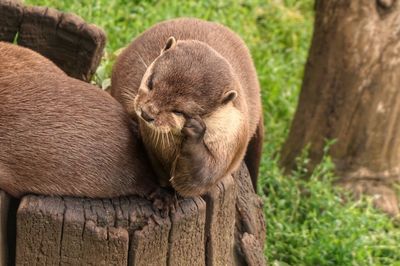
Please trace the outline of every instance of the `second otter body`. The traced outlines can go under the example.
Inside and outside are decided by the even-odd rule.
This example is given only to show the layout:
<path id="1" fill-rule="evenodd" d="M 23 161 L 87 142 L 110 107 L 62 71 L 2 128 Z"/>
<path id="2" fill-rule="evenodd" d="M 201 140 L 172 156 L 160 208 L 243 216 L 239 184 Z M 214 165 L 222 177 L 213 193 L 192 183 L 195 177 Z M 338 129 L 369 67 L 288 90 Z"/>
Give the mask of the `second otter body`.
<path id="1" fill-rule="evenodd" d="M 104 198 L 135 194 L 143 196 L 149 194 L 157 188 L 154 175 L 144 149 L 138 138 L 138 130 L 120 104 L 108 94 L 87 83 L 69 77 L 48 60 L 40 55 L 28 49 L 0 42 L 0 188 L 17 198 L 27 193 L 51 195 L 62 195 Z"/>
<path id="2" fill-rule="evenodd" d="M 197 196 L 205 193 L 221 178 L 237 169 L 245 154 L 247 146 L 259 127 L 262 131 L 262 124 L 260 90 L 256 72 L 246 45 L 235 33 L 221 25 L 196 19 L 176 19 L 157 24 L 136 38 L 118 58 L 113 70 L 112 79 L 112 95 L 120 101 L 132 116 L 139 122 L 142 138 L 158 174 L 164 181 L 170 179 L 172 185 L 182 196 Z M 261 155 L 262 133 L 253 145 Z M 257 176 L 259 158 L 255 158 L 254 172 Z"/>

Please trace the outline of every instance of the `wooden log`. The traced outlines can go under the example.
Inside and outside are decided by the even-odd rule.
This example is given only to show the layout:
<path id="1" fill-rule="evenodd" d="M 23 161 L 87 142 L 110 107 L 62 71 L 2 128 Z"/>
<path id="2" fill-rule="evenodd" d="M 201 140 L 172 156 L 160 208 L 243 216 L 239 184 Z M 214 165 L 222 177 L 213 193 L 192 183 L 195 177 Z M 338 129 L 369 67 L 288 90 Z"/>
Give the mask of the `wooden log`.
<path id="1" fill-rule="evenodd" d="M 0 192 L 0 265 L 7 265 L 8 247 L 7 237 L 8 233 L 8 224 L 7 226 L 9 207 L 9 197 L 5 192 L 1 191 Z"/>
<path id="2" fill-rule="evenodd" d="M 151 265 L 173 265 L 204 265 L 204 250 L 205 202 L 200 198 L 179 200 L 177 211 L 169 217 L 162 218 L 158 211 L 154 210 L 151 204 L 146 200 L 134 197 L 106 200 L 94 200 L 74 198 L 48 197 L 30 195 L 23 198 L 18 211 L 18 224 L 16 265 L 53 265 L 57 264 L 68 265 Z"/>
<path id="3" fill-rule="evenodd" d="M 205 265 L 205 245 L 206 215 L 206 204 L 204 200 L 200 198 L 193 198 L 179 201 L 178 207 L 177 211 L 171 214 L 172 227 L 170 232 L 169 241 L 168 265 Z"/>
<path id="4" fill-rule="evenodd" d="M 235 220 L 235 211 L 236 193 L 234 183 L 232 176 L 227 176 L 205 196 L 205 198 L 207 205 L 207 224 L 206 228 L 207 248 L 207 265 L 233 265 L 234 232 Z"/>
<path id="5" fill-rule="evenodd" d="M 89 81 L 95 72 L 100 62 L 104 50 L 106 39 L 104 31 L 93 24 L 88 24 L 78 16 L 70 13 L 63 13 L 51 8 L 43 7 L 24 7 L 20 1 L 16 0 L 0 0 L 0 41 L 13 42 L 16 36 L 18 44 L 29 48 L 43 55 L 51 60 L 70 76 L 86 81 Z"/>
<path id="6" fill-rule="evenodd" d="M 48 198 L 32 196 L 26 196 L 21 202 L 18 213 L 17 220 L 17 246 L 16 265 L 29 265 L 32 263 L 35 265 L 56 265 L 59 261 L 60 249 L 60 245 L 62 234 L 64 206 L 64 203 L 61 198 Z"/>
<path id="7" fill-rule="evenodd" d="M 65 197 L 26 196 L 22 199 L 17 216 L 17 246 L 16 265 L 170 265 L 264 265 L 263 250 L 265 235 L 265 227 L 259 198 L 255 195 L 247 169 L 244 165 L 234 176 L 227 176 L 205 197 L 178 199 L 176 210 L 163 217 L 159 211 L 154 209 L 150 201 L 137 197 L 124 197 L 112 199 L 88 199 Z M 245 193 L 240 196 L 236 193 Z"/>
<path id="8" fill-rule="evenodd" d="M 254 235 L 246 233 L 244 233 L 243 236 L 240 241 L 240 245 L 245 258 L 245 264 L 251 266 L 258 266 L 265 265 L 265 259 L 263 255 L 263 246 L 260 246 L 260 244 L 258 240 Z M 237 264 L 239 265 L 243 265 L 244 263 L 240 263 L 242 264 Z"/>
<path id="9" fill-rule="evenodd" d="M 237 192 L 236 205 L 235 243 L 235 261 L 236 265 L 265 265 L 265 259 L 263 253 L 263 249 L 265 241 L 266 231 L 266 227 L 263 209 L 262 199 L 255 193 L 249 172 L 244 164 L 242 164 L 241 168 L 236 172 L 233 175 Z"/>
<path id="10" fill-rule="evenodd" d="M 236 232 L 244 234 L 246 232 L 255 236 L 258 241 L 263 244 L 265 241 L 266 231 L 266 227 L 264 215 L 262 211 L 263 205 L 261 198 L 255 193 L 252 184 L 250 175 L 247 169 L 244 164 L 243 164 L 239 170 L 235 172 L 233 176 L 235 181 L 235 185 L 238 191 L 236 201 L 236 214 L 240 222 L 241 223 L 237 223 Z"/>
<path id="11" fill-rule="evenodd" d="M 0 41 L 13 42 L 18 31 L 20 23 L 22 19 L 23 13 L 23 6 L 20 1 L 12 0 L 0 0 Z"/>
<path id="12" fill-rule="evenodd" d="M 115 262 L 118 265 L 127 264 L 128 237 L 128 233 L 126 229 L 113 227 L 114 223 L 114 209 L 111 204 L 110 200 L 89 200 L 73 198 L 64 198 L 64 216 L 62 236 L 60 244 L 60 255 L 59 260 L 61 264 L 74 265 L 86 265 L 90 264 L 97 265 L 109 265 Z"/>
<path id="13" fill-rule="evenodd" d="M 126 265 L 128 260 L 129 237 L 127 228 L 119 227 L 114 227 L 115 221 L 115 210 L 111 200 L 94 200 L 74 198 L 69 198 L 34 196 L 28 196 L 23 198 L 18 211 L 17 220 L 17 248 L 16 265 L 32 265 L 32 261 L 39 265 L 53 265 L 57 264 L 68 265 Z"/>
<path id="14" fill-rule="evenodd" d="M 106 38 L 103 30 L 92 24 L 88 24 L 81 18 L 71 13 L 63 13 L 51 8 L 43 7 L 25 7 L 23 11 L 24 12 L 19 31 L 17 41 L 19 45 L 27 47 L 38 52 L 51 60 L 70 76 L 86 81 L 89 81 L 99 65 L 105 45 Z"/>
<path id="15" fill-rule="evenodd" d="M 138 202 L 130 207 L 134 209 L 128 213 L 131 221 L 136 221 L 138 224 L 132 234 L 132 240 L 129 252 L 129 265 L 167 265 L 168 247 L 168 241 L 171 224 L 169 217 L 163 218 L 157 213 L 155 213 L 150 204 L 146 202 Z"/>
<path id="16" fill-rule="evenodd" d="M 18 1 L 0 0 L 0 41 L 13 42 L 17 34 L 17 43 L 22 46 L 27 47 L 39 53 L 48 58 L 52 61 L 71 77 L 77 78 L 85 81 L 89 81 L 95 72 L 100 62 L 104 49 L 106 38 L 104 31 L 95 25 L 86 23 L 83 19 L 71 13 L 64 13 L 51 8 L 30 6 L 25 7 Z"/>

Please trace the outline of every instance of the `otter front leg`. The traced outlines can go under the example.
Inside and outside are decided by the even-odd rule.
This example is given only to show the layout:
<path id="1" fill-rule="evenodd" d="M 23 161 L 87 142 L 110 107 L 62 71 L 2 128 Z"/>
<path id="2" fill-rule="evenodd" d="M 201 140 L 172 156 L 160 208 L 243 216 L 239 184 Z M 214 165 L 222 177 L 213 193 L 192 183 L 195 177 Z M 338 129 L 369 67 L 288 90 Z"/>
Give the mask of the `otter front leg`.
<path id="1" fill-rule="evenodd" d="M 204 137 L 206 130 L 206 126 L 203 120 L 198 116 L 196 117 L 187 119 L 181 133 L 185 136 L 184 137 L 180 152 L 175 161 L 171 181 L 172 185 L 181 196 L 197 196 L 203 194 L 208 191 L 210 187 L 214 184 L 216 178 L 214 169 L 212 169 L 214 165 L 214 159 L 204 142 Z"/>

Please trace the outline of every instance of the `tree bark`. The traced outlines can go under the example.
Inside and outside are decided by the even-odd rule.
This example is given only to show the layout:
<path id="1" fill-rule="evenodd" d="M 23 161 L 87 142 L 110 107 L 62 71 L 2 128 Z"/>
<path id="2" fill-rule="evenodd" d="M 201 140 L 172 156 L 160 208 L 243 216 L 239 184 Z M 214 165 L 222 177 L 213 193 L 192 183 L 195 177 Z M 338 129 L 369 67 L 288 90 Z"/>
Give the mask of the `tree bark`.
<path id="1" fill-rule="evenodd" d="M 321 160 L 326 139 L 337 139 L 336 143 L 329 149 L 336 166 L 336 171 L 341 178 L 338 183 L 352 190 L 357 194 L 366 193 L 381 196 L 376 198 L 376 205 L 392 215 L 397 215 L 399 211 L 393 185 L 400 179 L 400 140 L 399 136 L 400 122 L 400 53 L 399 27 L 400 23 L 400 8 L 399 1 L 391 0 L 316 0 L 316 15 L 313 38 L 305 71 L 299 102 L 288 138 L 281 153 L 281 163 L 287 169 L 293 168 L 295 159 L 309 143 L 310 169 Z"/>

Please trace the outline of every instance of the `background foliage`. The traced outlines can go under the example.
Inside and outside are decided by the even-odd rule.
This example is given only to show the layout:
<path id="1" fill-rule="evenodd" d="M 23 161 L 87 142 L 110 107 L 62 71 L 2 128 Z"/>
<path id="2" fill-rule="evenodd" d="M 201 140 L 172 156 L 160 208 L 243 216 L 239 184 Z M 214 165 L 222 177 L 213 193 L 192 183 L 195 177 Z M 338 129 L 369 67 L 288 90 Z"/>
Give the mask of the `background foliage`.
<path id="1" fill-rule="evenodd" d="M 371 208 L 371 199 L 364 199 L 358 202 L 343 202 L 337 190 L 331 186 L 331 181 L 335 178 L 332 173 L 332 164 L 327 157 L 313 174 L 309 183 L 301 180 L 305 170 L 301 167 L 307 160 L 306 152 L 298 161 L 300 170 L 289 175 L 284 175 L 279 168 L 277 163 L 280 148 L 287 134 L 295 108 L 308 49 L 312 33 L 313 19 L 313 0 L 279 0 L 219 1 L 197 0 L 184 1 L 128 0 L 25 0 L 27 4 L 42 5 L 76 13 L 88 21 L 104 28 L 108 35 L 107 52 L 97 73 L 96 82 L 107 84 L 113 62 L 119 49 L 127 45 L 133 38 L 156 22 L 171 18 L 183 16 L 197 17 L 222 23 L 236 31 L 248 44 L 255 62 L 262 87 L 262 93 L 266 131 L 258 193 L 264 198 L 267 224 L 267 241 L 264 253 L 272 265 L 400 265 L 400 231 L 395 222 Z"/>

